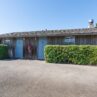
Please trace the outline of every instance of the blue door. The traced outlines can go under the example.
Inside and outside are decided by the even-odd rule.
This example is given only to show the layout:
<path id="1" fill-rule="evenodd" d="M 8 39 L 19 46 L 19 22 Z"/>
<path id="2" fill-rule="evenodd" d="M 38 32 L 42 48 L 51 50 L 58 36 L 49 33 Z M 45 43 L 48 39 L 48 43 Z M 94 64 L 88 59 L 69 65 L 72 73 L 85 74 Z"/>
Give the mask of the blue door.
<path id="1" fill-rule="evenodd" d="M 47 39 L 45 38 L 40 38 L 38 42 L 38 59 L 43 60 L 44 58 L 44 48 L 47 43 Z"/>
<path id="2" fill-rule="evenodd" d="M 22 59 L 23 57 L 23 40 L 17 40 L 16 43 L 15 54 L 15 58 L 19 58 Z"/>

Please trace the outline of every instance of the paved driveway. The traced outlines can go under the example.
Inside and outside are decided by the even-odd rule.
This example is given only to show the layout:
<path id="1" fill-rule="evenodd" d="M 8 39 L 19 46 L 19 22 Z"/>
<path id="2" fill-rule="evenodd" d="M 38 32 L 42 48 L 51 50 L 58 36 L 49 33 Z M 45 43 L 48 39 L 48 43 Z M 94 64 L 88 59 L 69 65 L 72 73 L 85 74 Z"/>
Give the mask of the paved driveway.
<path id="1" fill-rule="evenodd" d="M 0 61 L 0 97 L 97 97 L 97 67 L 93 66 L 84 66 L 74 65 L 56 64 L 48 64 L 42 61 L 37 61 L 19 60 L 15 60 L 13 61 Z"/>

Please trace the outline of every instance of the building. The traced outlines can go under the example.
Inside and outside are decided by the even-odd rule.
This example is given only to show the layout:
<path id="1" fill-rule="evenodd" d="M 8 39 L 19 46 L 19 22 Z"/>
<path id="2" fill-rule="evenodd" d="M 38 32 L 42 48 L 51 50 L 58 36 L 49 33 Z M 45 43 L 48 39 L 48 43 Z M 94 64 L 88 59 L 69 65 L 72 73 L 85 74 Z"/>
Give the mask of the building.
<path id="1" fill-rule="evenodd" d="M 51 45 L 66 45 L 70 44 L 83 45 L 87 45 L 85 44 L 92 45 L 97 45 L 97 28 L 95 28 L 92 26 L 88 27 L 90 28 L 78 29 L 61 30 L 48 30 L 40 31 L 24 32 L 17 32 L 5 34 L 0 35 L 0 43 L 3 43 L 8 45 L 9 47 L 9 53 L 11 54 L 9 54 L 11 58 L 30 59 L 44 59 L 44 46 L 48 44 Z M 89 21 L 92 22 L 94 21 Z M 91 26 L 91 23 L 90 24 Z"/>

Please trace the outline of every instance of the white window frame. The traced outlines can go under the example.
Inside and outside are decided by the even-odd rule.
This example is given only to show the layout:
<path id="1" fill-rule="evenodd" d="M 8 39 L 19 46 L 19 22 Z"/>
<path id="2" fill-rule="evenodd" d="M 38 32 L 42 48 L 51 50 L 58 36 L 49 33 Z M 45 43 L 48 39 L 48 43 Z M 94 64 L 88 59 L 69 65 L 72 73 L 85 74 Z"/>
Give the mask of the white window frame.
<path id="1" fill-rule="evenodd" d="M 65 36 L 64 43 L 65 44 L 75 44 L 75 37 L 73 36 L 67 36 L 66 38 Z"/>

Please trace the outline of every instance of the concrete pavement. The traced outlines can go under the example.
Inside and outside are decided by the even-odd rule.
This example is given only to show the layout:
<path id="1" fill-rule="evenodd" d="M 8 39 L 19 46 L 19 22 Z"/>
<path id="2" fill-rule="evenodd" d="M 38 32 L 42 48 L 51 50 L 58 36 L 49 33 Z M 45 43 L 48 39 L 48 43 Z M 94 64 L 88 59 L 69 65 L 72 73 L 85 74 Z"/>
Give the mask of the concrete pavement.
<path id="1" fill-rule="evenodd" d="M 95 66 L 83 66 L 77 65 L 59 64 L 54 64 L 46 63 L 43 61 L 24 60 L 14 60 L 12 61 L 0 61 L 0 97 L 97 97 L 97 67 Z"/>

